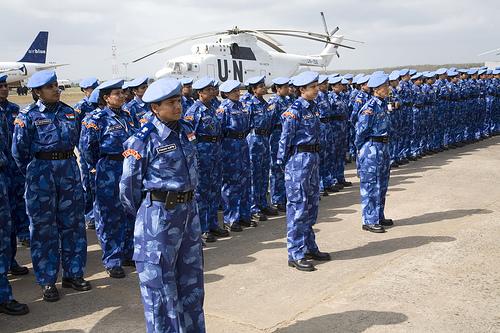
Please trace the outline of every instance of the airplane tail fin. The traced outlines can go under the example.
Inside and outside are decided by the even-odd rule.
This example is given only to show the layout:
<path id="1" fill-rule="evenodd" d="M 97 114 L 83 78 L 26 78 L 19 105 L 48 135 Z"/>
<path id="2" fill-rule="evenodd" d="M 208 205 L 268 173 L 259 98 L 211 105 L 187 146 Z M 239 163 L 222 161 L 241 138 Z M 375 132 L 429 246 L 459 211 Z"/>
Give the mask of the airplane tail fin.
<path id="1" fill-rule="evenodd" d="M 27 51 L 22 59 L 19 60 L 19 62 L 38 63 L 42 64 L 46 62 L 47 47 L 48 39 L 48 31 L 40 31 L 28 50 Z"/>

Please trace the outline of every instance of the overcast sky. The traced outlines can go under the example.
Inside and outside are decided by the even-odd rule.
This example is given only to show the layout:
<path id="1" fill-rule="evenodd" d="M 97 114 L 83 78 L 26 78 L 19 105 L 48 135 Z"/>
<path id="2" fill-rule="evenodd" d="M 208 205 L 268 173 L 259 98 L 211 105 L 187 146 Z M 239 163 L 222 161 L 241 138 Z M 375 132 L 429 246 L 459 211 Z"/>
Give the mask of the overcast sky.
<path id="1" fill-rule="evenodd" d="M 354 69 L 404 65 L 479 62 L 487 60 L 500 60 L 500 56 L 478 57 L 479 53 L 500 47 L 500 41 L 497 22 L 500 18 L 500 5 L 498 0 L 419 0 L 415 1 L 379 0 L 320 0 L 282 1 L 278 0 L 224 1 L 96 0 L 3 0 L 1 7 L 3 32 L 0 36 L 1 50 L 0 61 L 15 61 L 21 58 L 38 32 L 42 30 L 49 31 L 48 60 L 71 65 L 58 69 L 59 78 L 77 79 L 93 75 L 103 79 L 111 78 L 111 44 L 115 41 L 120 64 L 131 60 L 163 44 L 158 42 L 192 34 L 228 29 L 236 25 L 241 28 L 257 29 L 262 28 L 296 29 L 323 32 L 319 11 L 325 12 L 330 31 L 337 25 L 345 37 L 365 41 L 364 45 L 354 45 L 357 50 L 340 50 L 342 56 L 333 60 L 330 69 Z M 128 66 L 128 76 L 134 76 L 145 74 L 152 75 L 170 58 L 191 53 L 188 43 L 169 52 L 155 55 L 140 62 Z M 318 54 L 324 46 L 320 43 L 277 37 L 284 45 L 284 49 L 289 53 Z"/>

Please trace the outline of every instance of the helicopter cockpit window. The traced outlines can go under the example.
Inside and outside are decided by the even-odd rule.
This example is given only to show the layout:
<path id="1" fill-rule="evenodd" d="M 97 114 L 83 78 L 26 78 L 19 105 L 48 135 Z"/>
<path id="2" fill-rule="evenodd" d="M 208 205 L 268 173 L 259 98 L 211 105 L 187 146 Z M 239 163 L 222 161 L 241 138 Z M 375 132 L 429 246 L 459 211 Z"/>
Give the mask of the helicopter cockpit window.
<path id="1" fill-rule="evenodd" d="M 199 64 L 195 63 L 186 63 L 187 67 L 187 70 L 190 71 L 197 72 L 199 69 Z"/>
<path id="2" fill-rule="evenodd" d="M 234 59 L 251 60 L 256 60 L 255 54 L 253 52 L 251 48 L 247 47 L 240 46 L 236 43 L 232 43 L 230 49 L 232 58 Z"/>

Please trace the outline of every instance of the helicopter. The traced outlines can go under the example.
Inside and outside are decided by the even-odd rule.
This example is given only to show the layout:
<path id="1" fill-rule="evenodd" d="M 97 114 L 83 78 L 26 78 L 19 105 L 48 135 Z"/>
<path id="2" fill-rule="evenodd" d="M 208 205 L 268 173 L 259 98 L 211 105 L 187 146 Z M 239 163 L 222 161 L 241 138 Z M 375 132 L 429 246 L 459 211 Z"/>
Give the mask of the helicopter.
<path id="1" fill-rule="evenodd" d="M 341 35 L 334 35 L 338 32 L 339 26 L 329 32 L 324 14 L 320 12 L 325 33 L 317 33 L 301 30 L 279 29 L 261 29 L 251 30 L 235 28 L 223 31 L 210 32 L 189 36 L 169 45 L 156 50 L 132 61 L 135 63 L 155 54 L 165 52 L 183 43 L 215 36 L 218 38 L 214 42 L 197 44 L 191 47 L 191 54 L 174 58 L 168 61 L 165 66 L 157 71 L 155 75 L 156 79 L 167 77 L 179 79 L 187 77 L 195 79 L 208 76 L 223 82 L 227 80 L 237 80 L 244 83 L 248 78 L 259 75 L 265 75 L 267 85 L 276 77 L 290 77 L 297 73 L 301 67 L 319 67 L 325 69 L 331 62 L 334 56 L 340 57 L 338 50 L 340 48 L 354 49 L 354 47 L 342 44 L 345 41 L 364 43 L 359 41 L 348 39 Z M 288 53 L 283 49 L 282 44 L 272 37 L 277 35 L 299 38 L 320 42 L 326 44 L 322 52 L 316 55 L 301 55 Z M 263 49 L 259 42 L 271 48 L 272 50 Z"/>

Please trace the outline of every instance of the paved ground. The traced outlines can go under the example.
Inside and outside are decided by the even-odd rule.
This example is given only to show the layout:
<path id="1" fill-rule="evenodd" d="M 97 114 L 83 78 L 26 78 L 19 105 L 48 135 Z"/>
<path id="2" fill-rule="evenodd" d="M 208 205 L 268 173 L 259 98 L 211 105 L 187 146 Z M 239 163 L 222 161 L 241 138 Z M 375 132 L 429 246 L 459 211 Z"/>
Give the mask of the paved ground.
<path id="1" fill-rule="evenodd" d="M 500 136 L 492 139 L 423 159 L 392 171 L 386 215 L 396 220 L 396 226 L 384 234 L 374 234 L 361 231 L 360 223 L 358 183 L 352 188 L 324 199 L 321 203 L 319 222 L 315 227 L 320 248 L 331 253 L 335 260 L 319 265 L 316 272 L 300 272 L 287 267 L 284 233 L 284 218 L 278 218 L 206 248 L 206 316 L 208 332 L 246 333 L 263 332 L 295 333 L 314 332 L 500 332 Z M 28 276 L 11 280 L 17 300 L 29 303 L 31 313 L 19 319 L 0 315 L 0 332 L 140 332 L 145 330 L 136 274 L 132 270 L 125 280 L 112 280 L 106 277 L 99 262 L 100 252 L 93 233 L 89 232 L 89 259 L 88 276 L 95 288 L 85 294 L 62 289 L 62 300 L 51 305 L 42 301 L 32 273 Z M 20 262 L 29 264 L 27 249 L 20 248 Z M 350 180 L 357 181 L 352 166 L 347 175 Z"/>

